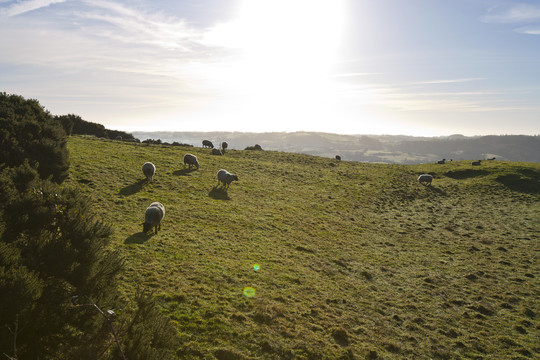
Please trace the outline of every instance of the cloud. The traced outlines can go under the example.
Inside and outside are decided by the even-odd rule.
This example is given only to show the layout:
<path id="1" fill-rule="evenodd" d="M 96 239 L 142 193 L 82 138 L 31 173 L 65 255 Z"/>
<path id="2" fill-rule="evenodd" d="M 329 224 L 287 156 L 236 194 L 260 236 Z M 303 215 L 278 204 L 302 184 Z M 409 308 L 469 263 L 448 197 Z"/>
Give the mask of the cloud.
<path id="1" fill-rule="evenodd" d="M 519 33 L 533 35 L 540 35 L 540 25 L 536 25 L 538 26 L 531 26 L 514 29 L 514 31 Z"/>
<path id="2" fill-rule="evenodd" d="M 167 49 L 177 49 L 188 51 L 203 37 L 200 31 L 190 28 L 184 20 L 159 13 L 153 13 L 142 10 L 137 10 L 115 2 L 96 0 L 88 0 L 84 2 L 90 6 L 90 10 L 75 13 L 83 23 L 83 28 L 88 34 L 124 43 L 143 45 L 152 45 Z"/>
<path id="3" fill-rule="evenodd" d="M 74 107 L 56 112 L 107 112 L 111 114 L 118 109 L 145 108 L 163 111 L 172 108 L 184 108 L 200 103 L 206 104 L 221 94 L 213 74 L 221 72 L 216 67 L 223 66 L 226 57 L 220 56 L 224 50 L 201 44 L 206 29 L 194 26 L 180 17 L 153 10 L 149 7 L 128 5 L 112 1 L 84 0 L 74 3 L 58 4 L 54 10 L 45 14 L 28 12 L 31 8 L 38 9 L 37 2 L 27 1 L 16 7 L 10 3 L 0 15 L 21 14 L 0 19 L 0 33 L 11 35 L 0 37 L 0 49 L 5 49 L 0 60 L 0 73 L 6 73 L 6 86 L 4 90 L 63 104 L 72 103 Z M 95 111 L 95 100 L 104 104 L 104 109 Z M 40 6 L 50 5 L 54 1 L 40 1 Z M 31 91 L 23 89 L 17 82 L 23 82 Z M 69 96 L 77 94 L 75 99 Z"/>
<path id="4" fill-rule="evenodd" d="M 28 1 L 20 1 L 13 4 L 12 5 L 0 10 L 0 15 L 2 15 L 10 17 L 23 14 L 32 11 L 42 8 L 47 7 L 53 4 L 65 2 L 67 0 L 30 0 Z"/>
<path id="5" fill-rule="evenodd" d="M 482 78 L 460 78 L 462 79 L 429 81 L 399 84 L 379 84 L 375 83 L 359 85 L 348 87 L 350 98 L 391 109 L 403 113 L 411 112 L 422 113 L 440 112 L 447 113 L 468 113 L 522 111 L 538 111 L 538 102 L 528 99 L 525 93 L 517 97 L 515 89 L 497 90 L 474 89 L 466 82 L 484 79 Z M 456 90 L 450 91 L 433 91 L 435 85 L 449 83 L 460 87 Z"/>
<path id="6" fill-rule="evenodd" d="M 439 80 L 427 81 L 412 83 L 415 85 L 419 85 L 438 84 L 459 83 L 468 82 L 473 81 L 484 80 L 484 78 L 461 78 L 459 79 L 451 79 Z"/>
<path id="7" fill-rule="evenodd" d="M 536 5 L 520 3 L 522 4 L 516 4 L 496 6 L 489 9 L 488 13 L 482 17 L 482 21 L 488 23 L 514 23 L 535 22 L 540 21 L 540 6 Z"/>

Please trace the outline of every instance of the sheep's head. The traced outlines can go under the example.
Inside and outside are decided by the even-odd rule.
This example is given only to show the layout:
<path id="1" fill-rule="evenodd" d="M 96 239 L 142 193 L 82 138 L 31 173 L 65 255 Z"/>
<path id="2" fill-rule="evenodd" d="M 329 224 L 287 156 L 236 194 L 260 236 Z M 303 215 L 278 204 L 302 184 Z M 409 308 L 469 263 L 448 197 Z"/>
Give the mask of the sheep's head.
<path id="1" fill-rule="evenodd" d="M 143 233 L 146 233 L 152 229 L 152 225 L 149 223 L 145 222 L 144 224 L 143 222 Z"/>

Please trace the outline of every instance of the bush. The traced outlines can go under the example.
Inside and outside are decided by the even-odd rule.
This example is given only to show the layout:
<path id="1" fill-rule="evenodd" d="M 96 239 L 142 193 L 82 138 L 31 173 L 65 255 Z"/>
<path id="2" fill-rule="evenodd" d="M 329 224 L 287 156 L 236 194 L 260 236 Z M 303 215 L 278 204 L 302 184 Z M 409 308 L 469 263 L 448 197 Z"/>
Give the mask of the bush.
<path id="1" fill-rule="evenodd" d="M 101 326 L 103 321 L 97 317 L 94 310 L 90 308 L 75 312 L 69 300 L 74 295 L 81 294 L 111 308 L 118 297 L 116 277 L 123 265 L 117 252 L 107 250 L 111 228 L 90 212 L 88 203 L 75 190 L 59 189 L 57 185 L 48 181 L 32 180 L 32 169 L 25 165 L 18 169 L 6 169 L 0 173 L 0 183 L 3 187 L 24 188 L 24 179 L 30 179 L 24 191 L 18 191 L 1 205 L 0 264 L 0 293 L 10 295 L 0 297 L 0 352 L 15 355 L 21 358 L 69 358 L 83 347 L 91 353 L 108 348 L 108 329 Z M 27 173 L 26 177 L 22 176 L 16 187 L 13 173 Z"/>
<path id="2" fill-rule="evenodd" d="M 90 122 L 82 119 L 80 116 L 72 114 L 56 116 L 53 118 L 61 124 L 67 135 L 93 135 L 101 138 L 116 139 L 120 137 L 123 140 L 131 141 L 135 140 L 134 135 L 118 130 L 111 130 L 107 129 L 101 124 Z"/>
<path id="3" fill-rule="evenodd" d="M 51 177 L 54 182 L 61 183 L 68 175 L 69 164 L 66 133 L 60 123 L 54 120 L 50 113 L 43 108 L 37 100 L 26 100 L 20 96 L 0 93 L 0 164 L 10 167 L 15 167 L 23 164 L 26 159 L 32 166 L 36 168 L 41 179 L 46 179 Z"/>
<path id="4" fill-rule="evenodd" d="M 252 150 L 261 151 L 263 150 L 261 146 L 258 144 L 257 144 L 253 146 L 249 146 L 244 149 L 246 150 Z"/>
<path id="5" fill-rule="evenodd" d="M 120 299 L 117 280 L 124 263 L 118 252 L 109 248 L 112 228 L 91 211 L 91 203 L 74 189 L 60 188 L 58 184 L 66 177 L 69 165 L 67 161 L 66 133 L 70 128 L 70 119 L 56 120 L 34 100 L 26 100 L 19 96 L 0 94 L 0 354 L 17 359 L 110 359 L 119 357 L 109 347 L 114 346 L 111 324 L 100 308 L 108 310 L 126 303 Z M 170 358 L 177 340 L 168 320 L 161 315 L 153 299 L 149 296 L 137 296 L 135 309 L 121 318 L 127 329 L 119 335 L 132 359 Z M 131 335 L 141 340 L 136 343 L 129 342 Z"/>
<path id="6" fill-rule="evenodd" d="M 123 350 L 126 357 L 131 360 L 160 359 L 175 359 L 173 351 L 179 346 L 179 341 L 174 328 L 168 319 L 163 316 L 158 307 L 154 297 L 150 294 L 139 291 L 135 296 L 136 309 L 131 316 L 131 320 L 125 331 L 122 331 L 125 346 Z M 114 349 L 117 354 L 119 349 Z"/>

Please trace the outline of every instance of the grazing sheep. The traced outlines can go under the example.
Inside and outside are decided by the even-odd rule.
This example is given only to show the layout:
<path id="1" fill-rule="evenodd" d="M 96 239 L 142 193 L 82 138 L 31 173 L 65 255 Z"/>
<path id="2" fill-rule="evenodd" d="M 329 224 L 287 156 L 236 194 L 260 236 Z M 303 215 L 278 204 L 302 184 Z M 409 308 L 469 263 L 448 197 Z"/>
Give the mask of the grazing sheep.
<path id="1" fill-rule="evenodd" d="M 214 155 L 222 155 L 222 154 L 221 150 L 217 149 L 218 148 L 213 148 L 211 154 Z"/>
<path id="2" fill-rule="evenodd" d="M 444 159 L 437 161 L 437 164 L 445 164 L 446 160 L 447 159 Z"/>
<path id="3" fill-rule="evenodd" d="M 418 177 L 418 181 L 420 184 L 424 184 L 431 185 L 433 178 L 433 176 L 429 174 L 422 174 Z"/>
<path id="4" fill-rule="evenodd" d="M 212 142 L 208 140 L 203 140 L 202 145 L 203 143 L 203 147 L 207 147 L 212 148 L 214 147 Z"/>
<path id="5" fill-rule="evenodd" d="M 154 164 L 150 162 L 147 162 L 143 164 L 142 169 L 143 173 L 146 177 L 148 181 L 152 181 L 156 169 Z"/>
<path id="6" fill-rule="evenodd" d="M 491 161 L 492 161 L 496 159 L 496 157 L 492 157 L 494 158 L 489 158 L 486 160 Z"/>
<path id="7" fill-rule="evenodd" d="M 224 188 L 229 188 L 230 183 L 233 181 L 238 181 L 238 179 L 237 175 L 232 174 L 227 171 L 223 169 L 222 169 L 218 171 L 217 176 L 218 182 L 218 186 L 222 183 Z"/>
<path id="8" fill-rule="evenodd" d="M 473 166 L 480 166 L 481 164 L 481 160 L 477 160 L 479 161 L 475 161 L 471 163 Z"/>
<path id="9" fill-rule="evenodd" d="M 159 202 L 154 202 L 145 210 L 145 221 L 143 224 L 143 232 L 146 233 L 153 228 L 156 235 L 160 229 L 160 225 L 165 215 L 165 209 L 163 205 Z"/>
<path id="10" fill-rule="evenodd" d="M 197 169 L 199 168 L 199 164 L 196 156 L 192 154 L 185 154 L 183 159 L 185 168 L 186 164 L 190 167 L 188 168 L 191 169 L 191 166 L 194 165 Z"/>
<path id="11" fill-rule="evenodd" d="M 341 160 L 341 156 L 340 155 L 336 155 L 335 158 L 337 160 Z"/>

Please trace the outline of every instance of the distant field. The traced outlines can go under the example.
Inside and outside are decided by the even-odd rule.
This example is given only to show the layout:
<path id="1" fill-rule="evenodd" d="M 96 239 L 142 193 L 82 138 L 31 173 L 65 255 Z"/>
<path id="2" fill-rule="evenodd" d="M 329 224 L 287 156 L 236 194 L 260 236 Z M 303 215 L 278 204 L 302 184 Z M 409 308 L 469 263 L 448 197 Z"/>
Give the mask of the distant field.
<path id="1" fill-rule="evenodd" d="M 113 244 L 124 253 L 127 268 L 122 278 L 123 292 L 128 299 L 138 287 L 153 291 L 165 313 L 171 318 L 182 341 L 177 358 L 194 359 L 540 359 L 540 163 L 487 161 L 473 168 L 470 161 L 456 161 L 446 164 L 392 165 L 339 161 L 327 158 L 281 152 L 230 150 L 223 156 L 211 156 L 209 149 L 159 146 L 75 137 L 69 139 L 71 169 L 67 184 L 78 188 L 92 199 L 95 209 L 114 227 Z M 152 201 L 161 201 L 167 209 L 159 235 L 141 234 L 144 211 Z M 226 192 L 217 188 L 216 172 L 223 167 L 239 177 Z M 145 182 L 140 168 L 145 161 L 152 161 L 158 167 L 153 183 Z M 198 156 L 201 168 L 190 171 L 183 168 L 182 158 L 187 151 Z M 417 184 L 416 177 L 423 172 L 435 175 L 432 187 Z M 254 292 L 243 292 L 249 286 Z"/>
<path id="2" fill-rule="evenodd" d="M 241 150 L 256 144 L 262 145 L 262 149 L 305 154 L 333 158 L 337 155 L 341 156 L 343 160 L 376 163 L 403 164 L 419 164 L 433 162 L 443 159 L 463 160 L 496 158 L 498 160 L 511 161 L 540 162 L 540 137 L 520 135 L 482 136 L 466 137 L 462 135 L 454 135 L 443 137 L 419 137 L 399 135 L 347 135 L 317 132 L 282 132 L 260 133 L 230 132 L 133 132 L 134 136 L 142 141 L 146 139 L 159 139 L 164 142 L 172 143 L 177 142 L 201 147 L 202 139 L 210 139 L 217 148 L 224 141 L 228 142 L 229 148 Z"/>

